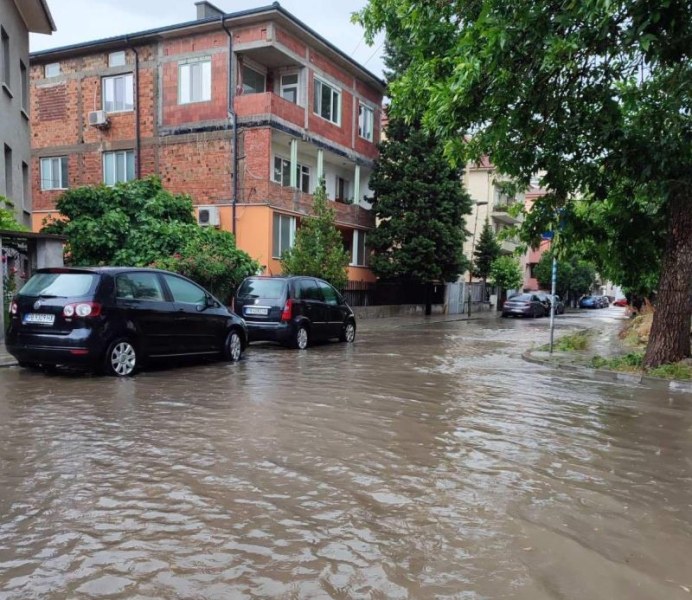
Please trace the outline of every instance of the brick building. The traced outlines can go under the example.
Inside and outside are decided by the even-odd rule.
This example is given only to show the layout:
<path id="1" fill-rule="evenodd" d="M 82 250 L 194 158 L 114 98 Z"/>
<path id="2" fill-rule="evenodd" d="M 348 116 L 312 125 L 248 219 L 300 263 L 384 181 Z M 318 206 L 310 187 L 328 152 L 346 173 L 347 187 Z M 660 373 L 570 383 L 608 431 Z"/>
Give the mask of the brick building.
<path id="1" fill-rule="evenodd" d="M 364 198 L 369 194 L 368 181 L 377 154 L 384 83 L 278 5 L 226 14 L 207 2 L 197 2 L 196 21 L 31 54 L 32 177 L 34 198 L 33 229 L 39 229 L 44 218 L 55 210 L 55 200 L 67 187 L 104 182 L 110 184 L 156 173 L 170 191 L 191 194 L 200 223 L 215 225 L 236 233 L 238 246 L 259 260 L 268 274 L 281 272 L 278 257 L 292 242 L 301 218 L 311 213 L 312 194 L 322 177 L 337 214 L 337 222 L 352 257 L 350 280 L 373 280 L 365 250 L 366 232 L 374 227 L 374 218 Z"/>

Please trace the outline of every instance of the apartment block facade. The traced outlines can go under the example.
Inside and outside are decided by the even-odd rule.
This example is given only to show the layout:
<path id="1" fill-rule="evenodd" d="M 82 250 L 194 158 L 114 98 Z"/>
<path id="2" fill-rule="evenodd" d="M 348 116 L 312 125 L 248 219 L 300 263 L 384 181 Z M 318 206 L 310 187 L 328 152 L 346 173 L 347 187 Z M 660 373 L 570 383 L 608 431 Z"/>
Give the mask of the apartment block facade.
<path id="1" fill-rule="evenodd" d="M 197 20 L 173 26 L 31 54 L 32 182 L 34 196 L 33 229 L 39 230 L 45 217 L 55 212 L 55 200 L 69 187 L 102 183 L 109 185 L 156 173 L 171 192 L 191 194 L 200 223 L 235 232 L 238 246 L 260 261 L 266 274 L 280 273 L 279 255 L 293 243 L 300 221 L 312 212 L 312 195 L 322 178 L 336 213 L 336 221 L 351 256 L 349 279 L 370 281 L 375 279 L 367 266 L 367 232 L 374 227 L 374 218 L 366 201 L 369 179 L 377 154 L 384 83 L 278 5 L 226 14 L 207 2 L 197 2 Z"/>
<path id="2" fill-rule="evenodd" d="M 19 222 L 28 225 L 32 208 L 30 176 L 31 151 L 30 146 L 29 58 L 29 32 L 50 34 L 55 28 L 50 12 L 44 0 L 0 0 L 0 194 L 9 200 Z"/>

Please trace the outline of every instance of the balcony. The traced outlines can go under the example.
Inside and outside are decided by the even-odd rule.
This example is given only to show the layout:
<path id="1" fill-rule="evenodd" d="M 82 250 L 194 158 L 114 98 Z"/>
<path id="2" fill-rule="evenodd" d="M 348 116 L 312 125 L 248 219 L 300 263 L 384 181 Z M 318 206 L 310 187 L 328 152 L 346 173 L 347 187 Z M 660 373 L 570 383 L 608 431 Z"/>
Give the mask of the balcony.
<path id="1" fill-rule="evenodd" d="M 500 249 L 503 254 L 512 254 L 519 248 L 520 244 L 519 239 L 505 239 L 500 241 Z"/>
<path id="2" fill-rule="evenodd" d="M 298 127 L 303 128 L 305 124 L 305 108 L 288 101 L 281 97 L 271 92 L 266 92 L 262 93 L 252 93 L 236 96 L 234 103 L 234 108 L 239 119 L 243 119 L 252 118 L 256 119 L 261 117 L 267 119 L 275 117 L 291 123 Z"/>
<path id="3" fill-rule="evenodd" d="M 523 222 L 524 219 L 522 214 L 517 214 L 515 217 L 512 213 L 514 208 L 517 208 L 524 203 L 514 199 L 503 199 L 493 204 L 491 216 L 494 220 L 507 225 L 513 225 Z"/>

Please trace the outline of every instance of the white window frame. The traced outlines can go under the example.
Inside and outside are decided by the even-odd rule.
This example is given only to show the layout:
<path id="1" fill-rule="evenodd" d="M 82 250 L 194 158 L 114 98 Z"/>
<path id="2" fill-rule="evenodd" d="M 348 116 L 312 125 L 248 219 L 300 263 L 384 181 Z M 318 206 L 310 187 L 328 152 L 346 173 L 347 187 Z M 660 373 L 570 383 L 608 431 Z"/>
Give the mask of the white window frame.
<path id="1" fill-rule="evenodd" d="M 272 181 L 281 185 L 284 187 L 290 187 L 290 159 L 287 159 L 279 155 L 275 155 L 274 158 L 272 172 Z M 311 185 L 311 175 L 310 166 L 297 163 L 297 175 L 298 189 L 304 193 L 310 193 Z M 288 163 L 289 171 L 289 177 L 287 182 L 284 181 L 284 166 Z M 277 179 L 277 161 L 281 161 L 280 179 Z M 306 178 L 306 184 L 303 188 L 304 178 Z"/>
<path id="2" fill-rule="evenodd" d="M 126 65 L 126 54 L 124 50 L 122 51 L 117 51 L 109 53 L 108 58 L 108 67 L 115 67 L 122 66 Z"/>
<path id="3" fill-rule="evenodd" d="M 61 73 L 61 66 L 59 62 L 49 63 L 45 64 L 44 69 L 44 78 L 51 78 L 59 76 Z"/>
<path id="4" fill-rule="evenodd" d="M 102 107 L 108 114 L 124 112 L 132 112 L 134 109 L 134 82 L 133 73 L 126 73 L 118 75 L 105 77 L 102 78 Z M 116 105 L 116 91 L 119 81 L 123 81 L 123 100 L 120 106 Z M 107 106 L 109 90 L 113 95 L 112 103 L 113 107 L 109 109 Z"/>
<path id="5" fill-rule="evenodd" d="M 369 141 L 372 142 L 374 138 L 374 116 L 375 112 L 373 108 L 359 101 L 358 132 L 360 137 Z"/>
<path id="6" fill-rule="evenodd" d="M 40 188 L 42 191 L 53 190 L 63 190 L 69 188 L 69 182 L 64 180 L 66 175 L 69 179 L 69 164 L 67 155 L 58 157 L 48 157 L 40 159 Z M 55 176 L 55 166 L 57 162 L 58 168 L 57 178 Z M 57 180 L 58 185 L 54 187 L 53 183 Z"/>
<path id="7" fill-rule="evenodd" d="M 272 258 L 276 259 L 280 259 L 283 252 L 294 246 L 297 224 L 297 220 L 295 216 L 287 215 L 277 212 L 273 212 L 272 227 L 276 226 L 276 218 L 278 215 L 278 232 L 279 238 L 278 249 L 274 247 L 274 232 L 272 232 Z M 284 240 L 282 240 L 282 230 L 281 221 L 284 219 L 288 219 L 290 223 L 289 232 L 289 239 L 287 244 L 284 244 Z M 277 257 L 276 253 L 277 249 L 279 252 Z"/>
<path id="8" fill-rule="evenodd" d="M 357 266 L 364 267 L 368 266 L 367 253 L 367 232 L 362 230 L 354 229 L 353 231 L 352 246 L 351 266 Z M 361 243 L 360 241 L 362 237 L 362 255 L 360 264 L 358 261 L 359 257 L 358 252 Z"/>
<path id="9" fill-rule="evenodd" d="M 118 150 L 120 151 L 104 152 L 103 155 L 103 181 L 105 185 L 112 186 L 118 183 L 124 183 L 129 181 L 133 181 L 136 177 L 134 161 L 134 150 Z M 107 161 L 109 156 L 113 156 L 112 175 L 112 180 L 110 183 L 107 174 Z M 124 173 L 117 173 L 117 159 L 119 155 L 124 155 Z M 132 177 L 128 179 L 128 163 L 131 163 L 131 167 Z"/>
<path id="10" fill-rule="evenodd" d="M 212 64 L 211 55 L 199 58 L 178 62 L 178 104 L 188 104 L 211 101 L 212 95 Z M 194 85 L 197 80 L 200 88 L 196 89 Z"/>
<path id="11" fill-rule="evenodd" d="M 280 79 L 279 93 L 280 97 L 289 102 L 300 105 L 300 73 L 295 71 L 281 74 Z M 295 94 L 295 101 L 290 100 L 284 95 L 287 90 L 293 90 Z M 296 77 L 296 82 L 284 84 L 284 77 Z"/>
<path id="12" fill-rule="evenodd" d="M 316 76 L 315 75 L 314 82 L 313 107 L 314 113 L 321 118 L 338 126 L 341 126 L 342 98 L 342 90 Z M 334 99 L 336 95 L 337 112 L 336 120 L 332 114 L 328 117 L 323 114 L 322 91 L 324 87 L 328 88 L 331 92 L 330 97 L 330 112 L 334 107 Z"/>

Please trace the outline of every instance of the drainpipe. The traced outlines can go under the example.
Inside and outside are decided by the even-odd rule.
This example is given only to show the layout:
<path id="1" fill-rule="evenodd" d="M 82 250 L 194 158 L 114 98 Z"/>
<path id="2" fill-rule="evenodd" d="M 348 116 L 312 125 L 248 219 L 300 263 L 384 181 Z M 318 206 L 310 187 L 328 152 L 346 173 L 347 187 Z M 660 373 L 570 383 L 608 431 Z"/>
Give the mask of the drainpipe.
<path id="1" fill-rule="evenodd" d="M 232 171 L 232 185 L 231 190 L 232 196 L 231 200 L 232 206 L 232 232 L 235 237 L 236 233 L 236 210 L 238 191 L 238 187 L 237 178 L 238 172 L 237 149 L 238 145 L 237 116 L 234 110 L 233 67 L 233 48 L 232 35 L 225 23 L 226 15 L 221 16 L 221 25 L 229 38 L 228 55 L 228 73 L 227 77 L 228 87 L 227 91 L 228 101 L 228 116 L 232 129 L 232 155 L 231 159 Z"/>
<path id="2" fill-rule="evenodd" d="M 139 92 L 140 88 L 139 75 L 139 53 L 135 46 L 131 44 L 128 37 L 126 35 L 126 42 L 134 53 L 135 57 L 135 63 L 134 82 L 135 88 L 134 92 L 135 110 L 135 167 L 135 178 L 139 179 L 141 175 L 141 138 L 139 102 Z"/>

